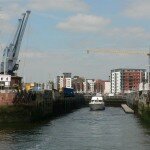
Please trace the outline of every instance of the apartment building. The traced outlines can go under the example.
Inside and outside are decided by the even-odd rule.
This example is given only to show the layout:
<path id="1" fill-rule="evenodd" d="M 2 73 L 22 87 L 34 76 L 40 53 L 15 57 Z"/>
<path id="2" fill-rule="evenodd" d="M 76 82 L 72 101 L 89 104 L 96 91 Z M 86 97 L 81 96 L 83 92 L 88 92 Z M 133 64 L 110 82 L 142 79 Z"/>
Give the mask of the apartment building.
<path id="1" fill-rule="evenodd" d="M 61 91 L 63 87 L 70 88 L 72 88 L 72 82 L 71 73 L 63 73 L 63 75 L 59 76 L 57 76 L 57 89 Z"/>
<path id="2" fill-rule="evenodd" d="M 111 74 L 110 78 L 111 82 L 111 93 L 119 94 L 120 93 L 127 93 L 133 90 L 138 90 L 139 88 L 140 81 L 141 83 L 144 77 L 145 79 L 145 74 L 146 70 L 144 69 L 134 69 L 124 68 L 120 68 L 122 69 L 117 69 L 111 70 Z"/>
<path id="3" fill-rule="evenodd" d="M 94 92 L 97 93 L 104 93 L 105 86 L 105 82 L 102 80 L 96 80 L 94 86 Z"/>
<path id="4" fill-rule="evenodd" d="M 85 79 L 81 77 L 77 76 L 74 76 L 72 79 L 72 86 L 75 92 L 79 93 L 83 93 L 84 91 L 84 84 L 83 84 Z"/>
<path id="5" fill-rule="evenodd" d="M 111 89 L 110 84 L 111 86 L 110 81 L 104 81 L 104 94 L 106 94 L 106 95 L 112 92 L 110 92 Z"/>
<path id="6" fill-rule="evenodd" d="M 69 88 L 73 88 L 76 93 L 99 93 L 106 94 L 110 93 L 110 82 L 108 81 L 97 79 L 99 80 L 91 79 L 86 79 L 82 77 L 77 76 L 71 77 L 71 73 L 63 73 L 63 75 L 59 76 L 57 76 L 57 88 L 60 92 L 61 91 L 63 87 Z"/>

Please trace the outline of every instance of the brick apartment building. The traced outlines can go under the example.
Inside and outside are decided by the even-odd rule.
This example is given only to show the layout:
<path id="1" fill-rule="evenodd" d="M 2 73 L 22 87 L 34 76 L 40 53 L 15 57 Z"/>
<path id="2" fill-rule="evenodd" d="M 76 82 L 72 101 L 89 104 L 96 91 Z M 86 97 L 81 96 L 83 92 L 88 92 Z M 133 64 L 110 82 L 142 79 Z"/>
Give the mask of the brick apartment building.
<path id="1" fill-rule="evenodd" d="M 129 92 L 133 90 L 138 90 L 139 88 L 140 81 L 141 83 L 145 78 L 145 74 L 146 70 L 144 69 L 131 69 L 123 68 L 121 69 L 117 69 L 111 70 L 111 93 L 115 93 L 116 94 Z"/>
<path id="2" fill-rule="evenodd" d="M 80 92 L 89 93 L 99 93 L 106 94 L 110 93 L 110 82 L 108 81 L 102 80 L 98 79 L 100 80 L 89 79 L 85 79 L 78 76 L 76 76 L 76 77 L 72 79 L 72 86 L 77 93 L 82 93 Z"/>
<path id="3" fill-rule="evenodd" d="M 96 80 L 94 86 L 94 91 L 97 93 L 104 93 L 105 85 L 105 81 L 103 80 Z"/>
<path id="4" fill-rule="evenodd" d="M 84 90 L 84 84 L 83 84 L 85 79 L 81 77 L 77 76 L 74 76 L 72 79 L 72 87 L 74 90 L 75 91 L 78 93 L 85 91 Z"/>

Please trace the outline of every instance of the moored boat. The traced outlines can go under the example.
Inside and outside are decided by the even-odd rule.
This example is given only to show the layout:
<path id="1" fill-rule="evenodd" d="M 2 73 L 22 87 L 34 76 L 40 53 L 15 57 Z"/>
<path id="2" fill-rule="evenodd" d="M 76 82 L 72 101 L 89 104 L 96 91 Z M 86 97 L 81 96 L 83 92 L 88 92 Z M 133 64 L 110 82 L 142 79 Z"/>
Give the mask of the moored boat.
<path id="1" fill-rule="evenodd" d="M 103 98 L 101 94 L 96 94 L 96 96 L 93 96 L 91 99 L 90 103 L 89 104 L 90 110 L 104 110 L 105 108 L 105 104 L 103 100 Z"/>

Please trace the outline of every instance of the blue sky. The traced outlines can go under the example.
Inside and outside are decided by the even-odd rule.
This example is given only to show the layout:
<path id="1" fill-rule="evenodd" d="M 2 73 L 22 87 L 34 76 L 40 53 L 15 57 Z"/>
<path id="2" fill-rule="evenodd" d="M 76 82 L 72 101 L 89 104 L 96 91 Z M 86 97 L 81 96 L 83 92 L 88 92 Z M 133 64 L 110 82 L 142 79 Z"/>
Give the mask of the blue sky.
<path id="1" fill-rule="evenodd" d="M 6 45 L 13 39 L 13 35 L 16 29 L 18 19 L 24 11 L 31 10 L 31 13 L 22 43 L 21 49 L 19 54 L 20 64 L 18 75 L 23 76 L 26 82 L 31 81 L 37 81 L 44 82 L 50 79 L 53 80 L 56 76 L 61 74 L 64 72 L 72 72 L 73 75 L 83 76 L 87 78 L 108 79 L 111 69 L 124 67 L 135 68 L 147 68 L 148 57 L 141 55 L 120 55 L 97 53 L 91 52 L 88 56 L 85 50 L 98 48 L 103 50 L 107 49 L 114 50 L 133 50 L 148 51 L 150 43 L 150 20 L 150 1 L 148 0 L 86 0 L 24 0 L 0 0 L 0 37 L 1 55 L 2 57 L 2 52 Z"/>

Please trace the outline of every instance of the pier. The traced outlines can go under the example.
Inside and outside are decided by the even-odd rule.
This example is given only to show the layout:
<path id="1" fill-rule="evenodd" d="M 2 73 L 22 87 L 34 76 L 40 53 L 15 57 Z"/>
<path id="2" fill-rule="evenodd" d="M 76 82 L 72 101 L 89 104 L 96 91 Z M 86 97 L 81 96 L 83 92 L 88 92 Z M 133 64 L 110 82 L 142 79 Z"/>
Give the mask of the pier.
<path id="1" fill-rule="evenodd" d="M 133 114 L 134 112 L 134 110 L 133 110 L 125 104 L 121 104 L 121 106 L 126 113 L 128 113 Z"/>

